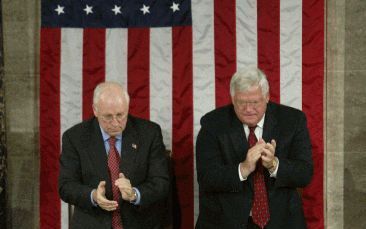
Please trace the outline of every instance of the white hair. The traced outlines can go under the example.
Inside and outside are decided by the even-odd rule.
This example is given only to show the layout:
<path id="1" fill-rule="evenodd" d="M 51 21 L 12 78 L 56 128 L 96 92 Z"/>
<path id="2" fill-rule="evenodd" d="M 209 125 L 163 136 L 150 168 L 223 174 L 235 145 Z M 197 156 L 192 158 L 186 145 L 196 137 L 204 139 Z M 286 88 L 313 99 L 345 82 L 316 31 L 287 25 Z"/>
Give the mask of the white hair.
<path id="1" fill-rule="evenodd" d="M 261 88 L 263 96 L 266 96 L 269 92 L 269 85 L 265 74 L 258 68 L 253 66 L 254 67 L 249 67 L 245 69 L 238 70 L 232 77 L 230 83 L 230 94 L 232 98 L 238 90 L 240 92 L 245 92 L 249 90 L 250 88 L 254 86 L 258 86 Z"/>

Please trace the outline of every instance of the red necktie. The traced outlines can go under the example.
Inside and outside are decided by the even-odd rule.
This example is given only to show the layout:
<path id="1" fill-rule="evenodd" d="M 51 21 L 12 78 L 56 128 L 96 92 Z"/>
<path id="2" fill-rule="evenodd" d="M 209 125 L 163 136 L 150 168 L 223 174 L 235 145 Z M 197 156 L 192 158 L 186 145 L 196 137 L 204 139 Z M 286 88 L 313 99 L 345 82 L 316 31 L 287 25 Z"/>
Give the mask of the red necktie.
<path id="1" fill-rule="evenodd" d="M 114 137 L 110 137 L 108 141 L 110 147 L 108 155 L 108 166 L 112 185 L 113 199 L 114 200 L 118 202 L 119 198 L 121 195 L 117 186 L 114 185 L 114 182 L 118 179 L 119 175 L 119 171 L 120 157 L 117 150 L 115 146 L 116 139 Z M 120 209 L 118 207 L 116 210 L 112 212 L 112 228 L 115 229 L 122 229 L 122 225 L 120 213 Z"/>
<path id="2" fill-rule="evenodd" d="M 260 159 L 259 159 L 256 166 L 256 170 L 254 171 L 254 175 L 253 179 L 254 183 L 254 198 L 252 208 L 252 214 L 253 222 L 261 228 L 265 228 L 264 227 L 268 222 L 270 218 L 268 202 L 267 192 L 265 184 L 263 170 L 263 166 Z M 251 147 L 255 145 L 257 141 L 257 139 L 254 133 L 256 126 L 254 127 L 249 127 L 250 132 L 248 138 L 249 146 Z"/>

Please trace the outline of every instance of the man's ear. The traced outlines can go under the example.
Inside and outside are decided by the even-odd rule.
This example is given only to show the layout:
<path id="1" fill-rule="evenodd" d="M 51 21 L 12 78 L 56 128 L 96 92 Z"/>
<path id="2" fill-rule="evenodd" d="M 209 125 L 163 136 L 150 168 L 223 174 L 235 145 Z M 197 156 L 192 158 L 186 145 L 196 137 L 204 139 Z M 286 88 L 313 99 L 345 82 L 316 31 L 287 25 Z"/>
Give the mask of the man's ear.
<path id="1" fill-rule="evenodd" d="M 234 96 L 232 96 L 230 95 L 231 101 L 233 105 L 234 103 Z"/>
<path id="2" fill-rule="evenodd" d="M 268 103 L 270 98 L 270 96 L 269 91 L 266 96 L 266 103 Z"/>
<path id="3" fill-rule="evenodd" d="M 94 116 L 97 117 L 98 117 L 98 114 L 97 109 L 95 105 L 95 104 L 92 105 Z"/>

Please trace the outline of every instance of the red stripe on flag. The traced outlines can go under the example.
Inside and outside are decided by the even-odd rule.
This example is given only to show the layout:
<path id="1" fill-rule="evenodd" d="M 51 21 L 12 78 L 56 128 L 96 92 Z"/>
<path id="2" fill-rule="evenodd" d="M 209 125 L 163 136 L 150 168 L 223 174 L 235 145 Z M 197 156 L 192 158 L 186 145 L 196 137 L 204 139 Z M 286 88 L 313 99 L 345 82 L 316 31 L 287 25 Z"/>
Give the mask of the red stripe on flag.
<path id="1" fill-rule="evenodd" d="M 324 1 L 311 0 L 313 1 L 303 1 L 303 11 L 302 15 L 303 21 L 302 62 L 303 69 L 302 74 L 303 78 L 302 82 L 303 88 L 302 87 L 303 110 L 306 114 L 308 119 L 308 123 L 312 144 L 314 167 L 314 175 L 311 183 L 303 190 L 303 205 L 308 227 L 312 229 L 324 229 L 323 177 L 324 150 L 323 133 L 323 103 L 324 69 Z"/>
<path id="2" fill-rule="evenodd" d="M 280 0 L 257 0 L 257 12 L 258 42 L 258 67 L 265 72 L 269 81 L 270 87 L 270 94 L 271 100 L 276 102 L 280 102 Z"/>
<path id="3" fill-rule="evenodd" d="M 150 107 L 149 103 L 150 99 L 149 78 L 150 74 L 150 30 L 145 28 L 130 28 L 128 31 L 128 91 L 131 98 L 130 107 L 130 113 L 142 118 L 149 119 L 150 115 Z"/>
<path id="4" fill-rule="evenodd" d="M 226 0 L 224 1 L 214 1 L 214 26 L 215 48 L 215 79 L 216 101 L 216 107 L 222 106 L 226 104 L 230 103 L 229 85 L 231 77 L 236 70 L 236 9 L 235 0 Z"/>
<path id="5" fill-rule="evenodd" d="M 83 120 L 87 119 L 93 116 L 92 103 L 93 95 L 93 91 L 96 85 L 104 81 L 105 77 L 105 29 L 84 29 L 83 38 L 83 83 L 83 87 L 82 91 L 83 95 L 82 109 L 83 113 Z"/>
<path id="6" fill-rule="evenodd" d="M 192 27 L 175 27 L 172 34 L 173 38 L 173 135 L 173 150 L 174 168 L 179 202 L 181 210 L 181 223 L 180 228 L 194 228 L 194 218 L 193 214 L 194 210 L 193 179 L 194 175 L 193 158 L 193 92 L 192 47 Z"/>
<path id="7" fill-rule="evenodd" d="M 40 229 L 59 229 L 61 226 L 61 206 L 58 191 L 59 156 L 60 150 L 60 62 L 61 34 L 61 29 L 53 29 L 41 28 L 40 67 L 40 152 L 41 156 L 40 167 Z"/>

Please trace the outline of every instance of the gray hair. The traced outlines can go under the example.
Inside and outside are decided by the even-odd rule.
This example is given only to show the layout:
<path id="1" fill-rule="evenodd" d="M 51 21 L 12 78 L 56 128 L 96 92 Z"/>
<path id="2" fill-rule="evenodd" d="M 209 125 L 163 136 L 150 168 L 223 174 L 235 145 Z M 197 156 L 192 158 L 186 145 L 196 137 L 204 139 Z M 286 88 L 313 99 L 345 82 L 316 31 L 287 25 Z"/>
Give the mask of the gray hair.
<path id="1" fill-rule="evenodd" d="M 261 88 L 263 96 L 266 96 L 269 92 L 269 85 L 266 76 L 259 68 L 255 67 L 248 67 L 250 68 L 238 70 L 232 77 L 230 83 L 230 93 L 231 97 L 233 97 L 237 91 L 244 92 L 248 91 L 251 87 L 255 86 L 259 86 Z"/>
<path id="2" fill-rule="evenodd" d="M 98 102 L 99 102 L 100 96 L 104 91 L 109 89 L 112 88 L 116 88 L 120 89 L 126 100 L 127 104 L 129 104 L 130 98 L 127 91 L 126 91 L 122 85 L 116 82 L 110 81 L 106 82 L 103 82 L 97 85 L 95 89 L 94 88 L 93 100 L 93 104 L 95 107 Z"/>

